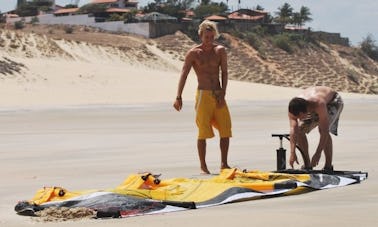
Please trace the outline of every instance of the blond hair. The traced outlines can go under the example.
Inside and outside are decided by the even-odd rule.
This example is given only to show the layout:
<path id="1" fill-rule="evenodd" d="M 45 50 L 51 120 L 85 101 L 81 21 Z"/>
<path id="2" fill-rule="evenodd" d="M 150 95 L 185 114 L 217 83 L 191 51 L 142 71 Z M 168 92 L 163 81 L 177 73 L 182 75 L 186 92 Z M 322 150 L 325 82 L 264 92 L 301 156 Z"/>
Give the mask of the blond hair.
<path id="1" fill-rule="evenodd" d="M 220 36 L 216 25 L 215 23 L 209 20 L 204 20 L 199 26 L 198 33 L 201 37 L 202 33 L 206 30 L 213 31 L 215 32 L 215 38 L 218 38 Z"/>

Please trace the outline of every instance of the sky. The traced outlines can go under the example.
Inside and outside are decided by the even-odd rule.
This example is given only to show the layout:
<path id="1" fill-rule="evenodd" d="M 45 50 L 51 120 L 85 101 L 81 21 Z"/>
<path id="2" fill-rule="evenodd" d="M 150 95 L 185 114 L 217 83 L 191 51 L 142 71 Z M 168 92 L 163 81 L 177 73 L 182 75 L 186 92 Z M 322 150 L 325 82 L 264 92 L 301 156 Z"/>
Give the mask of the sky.
<path id="1" fill-rule="evenodd" d="M 370 33 L 378 46 L 378 0 L 361 0 L 357 1 L 353 0 L 273 0 L 228 0 L 229 9 L 232 11 L 242 8 L 253 8 L 257 5 L 261 6 L 273 16 L 284 3 L 286 2 L 291 5 L 295 12 L 299 11 L 302 6 L 307 6 L 312 14 L 311 17 L 313 21 L 305 24 L 306 27 L 310 27 L 314 31 L 322 31 L 340 33 L 342 37 L 348 37 L 352 45 L 356 46 Z M 17 0 L 0 0 L 0 11 L 5 12 L 15 8 Z M 56 3 L 63 6 L 74 2 L 74 0 L 56 0 Z M 150 2 L 154 2 L 154 0 L 139 0 L 139 7 L 144 6 Z M 90 0 L 80 0 L 80 6 L 90 2 Z M 227 3 L 227 0 L 211 0 L 214 2 L 222 2 Z"/>

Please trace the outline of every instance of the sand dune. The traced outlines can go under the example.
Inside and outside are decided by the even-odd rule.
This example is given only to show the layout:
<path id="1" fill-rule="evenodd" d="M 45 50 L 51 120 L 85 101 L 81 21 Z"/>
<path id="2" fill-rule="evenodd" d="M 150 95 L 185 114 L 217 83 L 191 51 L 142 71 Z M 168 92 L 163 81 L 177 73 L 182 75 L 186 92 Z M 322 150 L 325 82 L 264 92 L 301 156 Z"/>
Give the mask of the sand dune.
<path id="1" fill-rule="evenodd" d="M 81 105 L 121 104 L 147 102 L 165 102 L 174 98 L 178 79 L 182 64 L 177 52 L 168 52 L 161 49 L 161 43 L 139 39 L 139 42 L 132 47 L 123 49 L 111 46 L 103 46 L 82 42 L 67 41 L 62 39 L 51 39 L 35 34 L 26 34 L 10 31 L 1 31 L 0 35 L 3 47 L 0 56 L 3 67 L 9 69 L 9 73 L 4 72 L 0 74 L 0 102 L 2 107 Z M 286 88 L 250 83 L 245 83 L 237 81 L 230 81 L 230 99 L 281 99 L 282 94 L 295 95 L 297 89 Z M 192 100 L 196 82 L 194 74 L 190 74 L 184 96 L 187 100 Z"/>

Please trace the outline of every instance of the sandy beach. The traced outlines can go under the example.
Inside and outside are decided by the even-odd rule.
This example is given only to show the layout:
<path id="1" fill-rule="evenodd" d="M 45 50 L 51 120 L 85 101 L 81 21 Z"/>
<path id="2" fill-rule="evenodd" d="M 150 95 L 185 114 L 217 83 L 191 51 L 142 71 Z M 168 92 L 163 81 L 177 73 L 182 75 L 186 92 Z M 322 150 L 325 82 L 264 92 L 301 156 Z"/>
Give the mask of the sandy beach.
<path id="1" fill-rule="evenodd" d="M 194 120 L 194 94 L 196 87 L 195 75 L 191 74 L 183 95 L 184 108 L 179 114 L 171 107 L 175 97 L 181 61 L 173 62 L 169 65 L 153 68 L 114 60 L 88 59 L 81 60 L 25 58 L 15 55 L 9 57 L 15 61 L 24 63 L 28 70 L 25 74 L 16 74 L 10 79 L 3 76 L 0 85 L 0 123 L 1 127 L 0 158 L 0 174 L 2 181 L 0 189 L 0 226 L 14 227 L 25 226 L 193 226 L 344 226 L 375 226 L 378 221 L 376 214 L 378 207 L 377 147 L 378 131 L 378 96 L 341 93 L 346 103 L 341 117 L 338 137 L 334 137 L 334 165 L 336 170 L 356 170 L 369 172 L 369 178 L 362 183 L 335 189 L 317 191 L 305 194 L 242 202 L 201 209 L 157 215 L 151 215 L 121 219 L 89 220 L 44 223 L 32 218 L 17 215 L 13 208 L 19 200 L 29 200 L 38 189 L 44 186 L 61 186 L 69 190 L 104 189 L 117 186 L 131 173 L 148 171 L 162 174 L 161 178 L 186 177 L 196 177 L 200 173 L 196 147 L 196 128 Z M 233 137 L 230 144 L 229 165 L 242 169 L 269 171 L 276 169 L 276 150 L 279 145 L 278 139 L 270 137 L 272 133 L 288 133 L 287 102 L 300 90 L 288 88 L 234 81 L 230 81 L 227 96 L 233 123 Z M 208 151 L 207 160 L 210 171 L 216 174 L 219 170 L 220 155 L 217 137 L 208 141 Z M 309 137 L 310 147 L 312 153 L 319 139 L 315 130 Z M 319 168 L 325 163 L 322 157 Z M 288 144 L 285 140 L 284 147 L 288 149 Z"/>
<path id="2" fill-rule="evenodd" d="M 194 225 L 203 226 L 211 225 L 222 219 L 218 226 L 248 226 L 252 223 L 256 226 L 269 226 L 280 224 L 287 226 L 316 226 L 321 225 L 344 226 L 374 226 L 378 218 L 373 214 L 378 207 L 377 189 L 378 185 L 376 165 L 378 156 L 376 152 L 378 123 L 378 99 L 370 97 L 345 97 L 345 107 L 342 117 L 339 137 L 334 139 L 334 165 L 337 170 L 360 170 L 369 172 L 369 178 L 360 184 L 334 189 L 293 196 L 243 202 L 204 209 L 158 215 L 136 217 L 117 220 L 87 220 L 50 223 L 40 223 L 33 219 L 16 215 L 13 209 L 17 201 L 31 198 L 36 190 L 44 186 L 61 186 L 71 190 L 112 188 L 117 185 L 131 173 L 149 171 L 162 174 L 162 178 L 183 177 L 192 177 L 197 175 L 199 171 L 195 145 L 196 129 L 193 120 L 193 102 L 188 100 L 182 113 L 175 112 L 171 107 L 171 102 L 139 103 L 135 100 L 130 100 L 131 104 L 100 106 L 67 106 L 63 108 L 56 107 L 6 109 L 0 112 L 0 121 L 2 126 L 1 159 L 1 177 L 3 181 L 0 191 L 1 197 L 0 213 L 2 226 L 89 226 L 122 226 L 126 225 L 135 226 L 190 226 Z M 233 133 L 229 156 L 230 164 L 236 167 L 266 171 L 275 170 L 275 150 L 278 146 L 278 139 L 270 137 L 271 133 L 287 133 L 286 103 L 283 99 L 289 91 L 285 89 L 264 87 L 268 89 L 284 92 L 269 101 L 249 99 L 247 94 L 245 99 L 228 100 L 233 119 Z M 216 138 L 208 141 L 208 164 L 211 171 L 217 173 L 219 165 L 219 153 Z M 254 86 L 260 87 L 262 85 L 250 85 L 249 94 L 254 97 L 260 95 L 253 90 Z M 313 148 L 317 139 L 316 132 L 310 138 Z M 229 97 L 233 94 L 230 88 Z M 168 100 L 172 97 L 164 97 Z"/>

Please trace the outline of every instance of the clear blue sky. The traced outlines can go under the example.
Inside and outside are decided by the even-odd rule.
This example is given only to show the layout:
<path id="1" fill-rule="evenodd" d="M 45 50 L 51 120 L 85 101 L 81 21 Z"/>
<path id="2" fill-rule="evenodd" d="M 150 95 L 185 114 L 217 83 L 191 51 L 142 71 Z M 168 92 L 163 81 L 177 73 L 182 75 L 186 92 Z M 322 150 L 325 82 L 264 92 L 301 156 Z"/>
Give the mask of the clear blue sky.
<path id="1" fill-rule="evenodd" d="M 350 39 L 352 45 L 358 45 L 368 34 L 372 34 L 378 46 L 378 0 L 361 0 L 357 1 L 353 0 L 274 0 L 240 0 L 240 5 L 238 4 L 239 0 L 228 0 L 230 10 L 236 10 L 239 8 L 252 8 L 259 4 L 262 7 L 273 15 L 285 2 L 289 3 L 295 11 L 299 11 L 301 6 L 307 6 L 312 14 L 313 21 L 305 25 L 310 27 L 315 31 L 324 31 L 341 33 L 342 36 Z M 17 0 L 0 0 L 0 11 L 3 12 L 14 9 L 16 4 Z M 75 1 L 73 0 L 56 0 L 56 4 L 65 5 Z M 143 6 L 150 2 L 154 2 L 154 0 L 139 0 L 139 6 Z M 80 0 L 80 6 L 91 1 L 89 0 Z M 226 0 L 213 0 L 213 2 L 222 2 L 226 3 Z"/>

